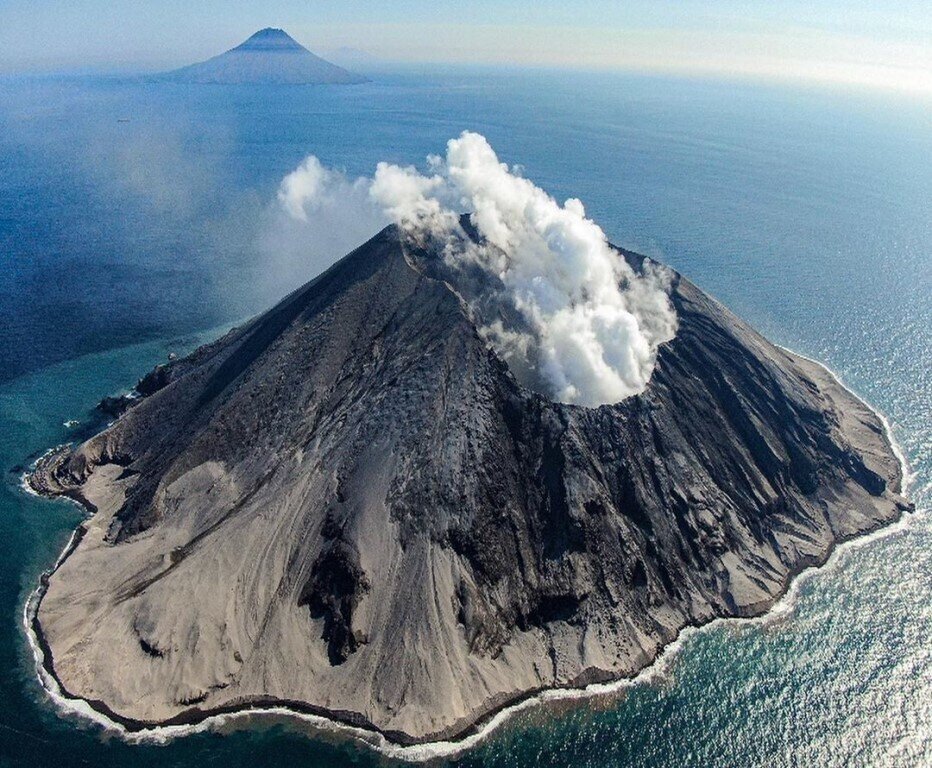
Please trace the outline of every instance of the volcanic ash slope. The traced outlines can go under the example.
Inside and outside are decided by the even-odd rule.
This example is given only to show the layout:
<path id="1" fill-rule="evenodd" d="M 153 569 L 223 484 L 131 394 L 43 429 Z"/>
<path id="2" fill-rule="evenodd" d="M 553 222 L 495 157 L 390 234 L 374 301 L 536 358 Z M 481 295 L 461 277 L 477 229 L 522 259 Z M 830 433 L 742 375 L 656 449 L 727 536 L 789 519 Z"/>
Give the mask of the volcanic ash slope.
<path id="1" fill-rule="evenodd" d="M 148 395 L 104 432 L 40 465 L 30 482 L 45 493 L 69 493 L 97 509 L 81 542 L 49 580 L 37 616 L 55 674 L 67 691 L 129 723 L 195 722 L 209 712 L 274 701 L 377 729 L 402 743 L 458 736 L 491 712 L 535 690 L 627 677 L 642 668 L 686 625 L 765 612 L 800 569 L 824 561 L 835 544 L 894 520 L 902 512 L 901 470 L 879 418 L 820 367 L 772 345 L 688 281 L 675 276 L 671 290 L 680 328 L 663 347 L 645 393 L 595 409 L 559 404 L 521 387 L 480 337 L 451 288 L 429 275 L 427 255 L 410 253 L 396 227 L 389 228 L 246 326 L 146 377 Z"/>

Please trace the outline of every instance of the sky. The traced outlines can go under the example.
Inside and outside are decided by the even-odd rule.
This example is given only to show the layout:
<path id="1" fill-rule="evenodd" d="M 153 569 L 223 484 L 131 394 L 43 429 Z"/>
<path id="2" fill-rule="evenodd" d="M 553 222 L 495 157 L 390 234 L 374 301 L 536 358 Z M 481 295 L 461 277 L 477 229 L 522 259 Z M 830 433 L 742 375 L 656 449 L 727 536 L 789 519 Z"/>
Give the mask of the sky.
<path id="1" fill-rule="evenodd" d="M 0 72 L 116 70 L 147 71 L 173 67 L 210 57 L 237 44 L 261 27 L 282 27 L 305 46 L 322 53 L 345 46 L 360 49 L 385 62 L 518 65 L 656 72 L 667 74 L 794 80 L 896 90 L 932 97 L 932 1 L 928 0 L 538 0 L 534 2 L 439 0 L 267 0 L 261 3 L 212 0 L 124 0 L 0 0 Z"/>

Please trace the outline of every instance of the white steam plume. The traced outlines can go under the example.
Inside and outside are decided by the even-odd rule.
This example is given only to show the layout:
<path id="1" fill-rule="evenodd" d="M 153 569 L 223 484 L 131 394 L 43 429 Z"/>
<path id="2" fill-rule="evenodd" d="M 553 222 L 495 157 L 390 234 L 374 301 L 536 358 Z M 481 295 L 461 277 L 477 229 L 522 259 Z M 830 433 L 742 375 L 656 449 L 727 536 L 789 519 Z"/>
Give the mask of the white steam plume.
<path id="1" fill-rule="evenodd" d="M 381 210 L 419 240 L 441 246 L 447 266 L 454 272 L 477 269 L 488 276 L 484 289 L 475 295 L 464 292 L 484 337 L 507 363 L 518 379 L 560 401 L 590 406 L 616 402 L 643 391 L 653 371 L 659 345 L 675 336 L 677 318 L 669 301 L 667 271 L 648 262 L 639 275 L 609 244 L 602 230 L 586 217 L 582 202 L 571 198 L 562 205 L 500 161 L 483 135 L 466 132 L 448 143 L 446 157 L 429 157 L 430 175 L 380 162 L 373 179 L 350 182 L 326 169 L 313 156 L 283 181 L 278 198 L 294 218 L 306 220 L 309 209 L 330 198 L 328 191 L 348 187 L 357 197 L 364 187 Z M 470 239 L 460 226 L 459 212 L 466 210 L 480 242 Z"/>
<path id="2" fill-rule="evenodd" d="M 371 178 L 352 179 L 341 171 L 323 166 L 312 154 L 281 181 L 275 202 L 262 211 L 262 224 L 256 237 L 256 245 L 278 295 L 315 276 L 393 221 L 370 196 Z"/>

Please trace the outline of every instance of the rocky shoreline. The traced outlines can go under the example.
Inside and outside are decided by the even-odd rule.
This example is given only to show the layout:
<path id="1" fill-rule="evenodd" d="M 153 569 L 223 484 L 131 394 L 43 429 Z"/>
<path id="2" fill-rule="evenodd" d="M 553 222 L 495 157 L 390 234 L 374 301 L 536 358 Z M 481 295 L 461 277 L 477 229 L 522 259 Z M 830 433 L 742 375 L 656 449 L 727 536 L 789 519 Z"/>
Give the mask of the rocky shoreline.
<path id="1" fill-rule="evenodd" d="M 836 543 L 823 561 L 803 568 L 789 579 L 783 593 L 766 609 L 756 615 L 744 617 L 715 617 L 705 624 L 683 626 L 674 640 L 662 648 L 653 660 L 631 677 L 584 683 L 579 686 L 543 688 L 529 692 L 488 711 L 468 726 L 451 736 L 439 736 L 433 741 L 412 740 L 406 734 L 385 732 L 353 715 L 309 707 L 301 703 L 275 700 L 255 701 L 217 709 L 193 711 L 187 715 L 160 722 L 138 721 L 126 718 L 112 711 L 102 702 L 82 699 L 69 693 L 55 674 L 51 651 L 37 617 L 38 606 L 49 578 L 55 569 L 43 574 L 40 586 L 33 594 L 35 610 L 26 609 L 28 630 L 33 633 L 39 652 L 35 660 L 58 686 L 58 693 L 66 700 L 86 703 L 126 735 L 149 734 L 177 726 L 195 726 L 205 724 L 227 715 L 311 716 L 322 719 L 378 751 L 393 753 L 393 756 L 414 760 L 459 754 L 470 740 L 487 736 L 506 721 L 499 716 L 513 714 L 527 704 L 542 703 L 541 694 L 568 694 L 565 698 L 582 700 L 595 695 L 604 695 L 612 684 L 635 683 L 680 644 L 685 633 L 691 630 L 700 631 L 720 622 L 764 619 L 787 598 L 800 577 L 806 573 L 823 569 L 845 545 L 857 543 L 874 535 L 891 529 L 902 520 L 902 516 L 893 522 L 881 524 L 875 529 Z M 440 747 L 436 754 L 408 751 L 416 747 Z M 69 545 L 61 557 L 61 563 L 80 542 L 79 535 Z M 372 741 L 359 731 L 384 738 L 384 742 Z M 40 675 L 40 680 L 51 696 L 57 693 L 47 689 Z M 82 525 L 74 533 L 84 532 Z"/>
<path id="2" fill-rule="evenodd" d="M 274 700 L 250 702 L 219 709 L 193 711 L 187 716 L 161 722 L 145 722 L 125 718 L 109 709 L 103 702 L 85 700 L 68 692 L 55 674 L 52 654 L 38 620 L 38 608 L 50 577 L 79 544 L 85 530 L 83 523 L 78 527 L 53 569 L 44 572 L 24 611 L 25 625 L 35 639 L 35 661 L 58 687 L 58 691 L 50 690 L 40 674 L 40 681 L 51 696 L 63 698 L 60 704 L 67 707 L 67 701 L 86 703 L 124 735 L 149 734 L 175 726 L 197 726 L 227 715 L 311 716 L 322 719 L 374 749 L 406 759 L 417 760 L 459 754 L 469 742 L 488 736 L 512 714 L 529 704 L 542 703 L 541 694 L 567 694 L 566 698 L 582 699 L 607 693 L 606 687 L 628 683 L 634 684 L 678 647 L 687 631 L 700 631 L 723 621 L 766 620 L 773 610 L 786 600 L 803 575 L 824 569 L 845 545 L 860 543 L 879 533 L 892 530 L 903 519 L 902 515 L 894 521 L 880 524 L 877 528 L 835 543 L 822 561 L 803 567 L 789 578 L 782 593 L 764 611 L 749 617 L 715 617 L 705 624 L 689 625 L 682 628 L 675 639 L 661 649 L 655 657 L 632 677 L 599 681 L 563 688 L 545 688 L 529 692 L 490 710 L 453 736 L 440 736 L 434 741 L 412 740 L 402 733 L 387 733 L 351 715 L 308 707 L 300 703 Z M 440 747 L 436 752 L 410 751 L 415 747 Z M 906 459 L 900 456 L 902 479 L 907 477 Z M 887 436 L 895 450 L 899 450 L 884 419 Z M 384 742 L 374 741 L 365 734 L 382 737 Z M 903 509 L 903 515 L 912 511 L 912 504 Z M 835 376 L 827 367 L 822 366 L 830 375 Z M 818 361 L 805 358 L 818 365 Z"/>

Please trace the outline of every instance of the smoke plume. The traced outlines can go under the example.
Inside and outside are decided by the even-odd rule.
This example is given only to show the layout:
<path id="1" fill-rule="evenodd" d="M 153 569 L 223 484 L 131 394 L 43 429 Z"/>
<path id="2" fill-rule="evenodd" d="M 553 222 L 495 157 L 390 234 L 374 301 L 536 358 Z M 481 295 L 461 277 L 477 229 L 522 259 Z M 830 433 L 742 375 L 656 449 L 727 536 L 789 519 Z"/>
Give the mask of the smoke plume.
<path id="1" fill-rule="evenodd" d="M 418 241 L 439 251 L 452 282 L 469 306 L 480 331 L 521 382 L 562 402 L 591 406 L 617 402 L 644 390 L 653 370 L 659 345 L 675 336 L 676 317 L 669 300 L 667 270 L 648 262 L 638 273 L 608 243 L 604 232 L 586 216 L 581 201 L 569 198 L 562 206 L 546 193 L 500 161 L 483 135 L 466 132 L 447 143 L 446 157 L 430 156 L 426 175 L 411 167 L 379 163 L 373 179 L 352 181 L 323 167 L 313 155 L 282 181 L 278 199 L 293 218 L 306 221 L 312 209 L 348 196 L 371 217 L 374 206 Z M 458 213 L 466 211 L 477 238 L 465 232 Z"/>

